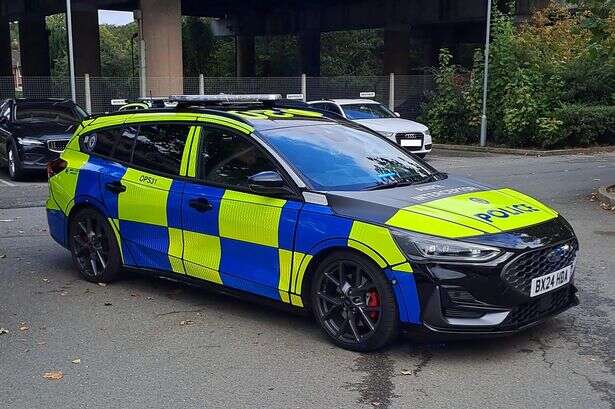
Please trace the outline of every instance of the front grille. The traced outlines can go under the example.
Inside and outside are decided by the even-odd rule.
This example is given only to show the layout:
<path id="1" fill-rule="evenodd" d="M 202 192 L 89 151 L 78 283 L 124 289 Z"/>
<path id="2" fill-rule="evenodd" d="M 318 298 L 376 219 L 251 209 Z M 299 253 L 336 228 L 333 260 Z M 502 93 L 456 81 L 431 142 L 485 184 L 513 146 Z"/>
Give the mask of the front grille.
<path id="1" fill-rule="evenodd" d="M 69 139 L 64 139 L 60 140 L 53 140 L 47 141 L 47 145 L 49 150 L 55 152 L 63 152 L 65 149 L 69 141 Z"/>
<path id="2" fill-rule="evenodd" d="M 539 298 L 513 308 L 505 320 L 501 325 L 501 329 L 511 329 L 518 328 L 523 326 L 540 320 L 555 314 L 569 306 L 572 301 L 573 294 L 572 286 L 567 286 L 544 295 Z"/>
<path id="3" fill-rule="evenodd" d="M 578 244 L 575 240 L 571 240 L 565 243 L 528 252 L 523 254 L 512 261 L 503 271 L 501 277 L 505 282 L 519 292 L 525 295 L 530 295 L 531 280 L 556 271 L 572 264 L 576 256 L 578 248 Z M 566 251 L 561 250 L 563 245 L 569 245 L 570 249 Z"/>

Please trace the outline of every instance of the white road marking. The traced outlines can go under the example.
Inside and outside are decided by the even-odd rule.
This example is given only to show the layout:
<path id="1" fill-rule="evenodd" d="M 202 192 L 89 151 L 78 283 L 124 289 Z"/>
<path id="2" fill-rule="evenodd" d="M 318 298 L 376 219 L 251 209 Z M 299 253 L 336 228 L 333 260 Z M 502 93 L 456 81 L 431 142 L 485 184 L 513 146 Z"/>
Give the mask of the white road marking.
<path id="1" fill-rule="evenodd" d="M 6 181 L 2 179 L 0 179 L 0 182 L 8 186 L 12 187 L 16 187 L 16 185 L 10 182 Z"/>

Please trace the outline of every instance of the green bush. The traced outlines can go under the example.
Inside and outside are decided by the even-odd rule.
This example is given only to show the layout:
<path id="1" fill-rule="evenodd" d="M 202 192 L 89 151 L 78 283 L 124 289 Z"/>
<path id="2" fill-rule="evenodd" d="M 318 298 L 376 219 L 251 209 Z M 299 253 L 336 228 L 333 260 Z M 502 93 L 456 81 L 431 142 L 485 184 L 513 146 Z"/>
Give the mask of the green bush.
<path id="1" fill-rule="evenodd" d="M 557 120 L 561 122 L 561 131 L 558 138 L 548 147 L 577 146 L 602 145 L 615 145 L 615 106 L 588 106 L 576 104 L 566 105 L 554 111 L 554 115 Z"/>
<path id="2" fill-rule="evenodd" d="M 514 12 L 502 12 L 499 7 L 503 1 L 496 1 L 493 11 L 487 110 L 489 143 L 514 147 L 553 148 L 567 146 L 586 146 L 596 144 L 615 144 L 613 137 L 613 106 L 615 98 L 615 0 L 572 0 L 577 6 L 576 10 L 553 0 L 546 8 L 535 12 L 528 21 L 521 23 L 515 20 Z M 449 50 L 442 49 L 436 76 L 436 89 L 425 104 L 422 119 L 432 129 L 432 133 L 438 141 L 457 143 L 477 143 L 479 135 L 483 61 L 482 52 L 477 51 L 472 69 L 468 71 L 454 65 Z"/>

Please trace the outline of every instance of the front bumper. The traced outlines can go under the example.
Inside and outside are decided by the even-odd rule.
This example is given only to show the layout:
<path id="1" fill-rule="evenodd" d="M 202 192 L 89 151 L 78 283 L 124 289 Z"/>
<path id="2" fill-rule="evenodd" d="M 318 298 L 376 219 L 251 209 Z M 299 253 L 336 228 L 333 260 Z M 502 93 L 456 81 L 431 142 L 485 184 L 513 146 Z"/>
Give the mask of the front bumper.
<path id="1" fill-rule="evenodd" d="M 56 159 L 60 156 L 60 153 L 49 150 L 46 146 L 40 146 L 37 145 L 33 146 L 22 146 L 20 150 L 20 163 L 22 168 L 26 170 L 44 170 L 49 162 Z"/>
<path id="2" fill-rule="evenodd" d="M 567 284 L 537 296 L 530 296 L 532 280 L 575 264 L 578 250 L 578 242 L 567 222 L 559 217 L 548 222 L 497 236 L 485 237 L 480 239 L 508 243 L 508 256 L 499 261 L 480 264 L 413 264 L 414 275 L 421 308 L 421 325 L 406 328 L 416 335 L 424 334 L 434 338 L 465 338 L 506 335 L 525 330 L 578 304 L 577 290 L 574 284 L 574 273 Z M 532 243 L 532 247 L 527 246 L 528 241 Z"/>
<path id="3" fill-rule="evenodd" d="M 499 311 L 492 311 L 479 318 L 456 318 L 446 317 L 443 312 L 441 289 L 436 286 L 427 303 L 427 309 L 423 311 L 423 322 L 421 326 L 405 326 L 405 330 L 416 338 L 417 335 L 432 339 L 446 340 L 451 339 L 467 339 L 479 337 L 494 337 L 510 335 L 527 330 L 542 323 L 546 320 L 559 314 L 579 304 L 579 300 L 576 294 L 578 289 L 572 284 L 553 291 L 552 294 L 547 294 L 542 298 Z"/>

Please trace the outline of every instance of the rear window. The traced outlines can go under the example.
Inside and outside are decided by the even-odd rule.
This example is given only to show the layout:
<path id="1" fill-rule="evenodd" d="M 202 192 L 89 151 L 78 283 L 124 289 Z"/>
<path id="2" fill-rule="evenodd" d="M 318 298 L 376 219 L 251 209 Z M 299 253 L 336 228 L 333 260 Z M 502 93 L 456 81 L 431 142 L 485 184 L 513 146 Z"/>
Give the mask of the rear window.
<path id="1" fill-rule="evenodd" d="M 139 129 L 132 159 L 133 164 L 153 171 L 176 175 L 179 174 L 182 156 L 184 148 L 190 128 L 190 125 L 167 124 L 157 125 L 141 125 Z"/>
<path id="2" fill-rule="evenodd" d="M 112 128 L 97 131 L 86 135 L 82 138 L 82 147 L 85 152 L 106 156 L 111 156 L 116 145 L 118 138 L 122 132 L 122 128 Z"/>

